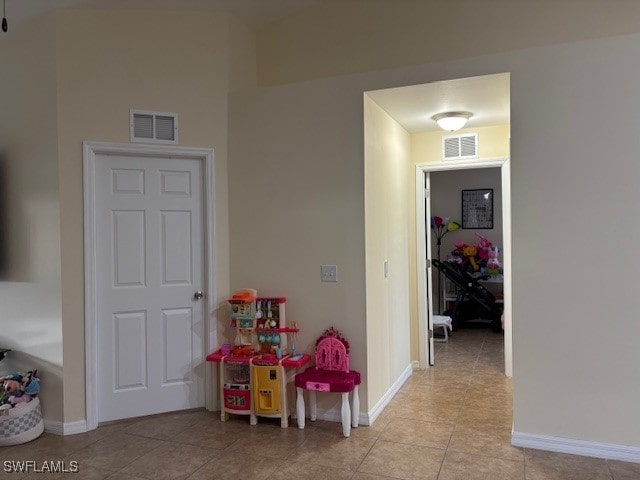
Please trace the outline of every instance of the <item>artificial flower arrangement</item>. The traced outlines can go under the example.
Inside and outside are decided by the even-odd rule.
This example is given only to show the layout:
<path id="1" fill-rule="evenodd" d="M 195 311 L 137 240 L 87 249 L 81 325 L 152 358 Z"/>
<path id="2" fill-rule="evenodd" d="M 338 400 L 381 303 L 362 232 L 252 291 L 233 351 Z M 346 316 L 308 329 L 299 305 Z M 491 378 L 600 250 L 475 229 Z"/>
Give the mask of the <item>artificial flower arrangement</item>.
<path id="1" fill-rule="evenodd" d="M 439 262 L 440 260 L 441 246 L 443 237 L 448 233 L 460 229 L 461 227 L 459 223 L 454 221 L 450 221 L 449 217 L 444 218 L 437 216 L 433 216 L 431 219 L 431 228 L 435 234 L 437 250 L 437 258 Z"/>
<path id="2" fill-rule="evenodd" d="M 451 253 L 447 261 L 458 264 L 463 268 L 472 272 L 476 272 L 484 269 L 489 275 L 498 275 L 501 271 L 501 266 L 498 258 L 499 248 L 493 246 L 491 242 L 485 237 L 477 233 L 476 234 L 479 238 L 477 245 L 467 244 L 460 240 L 454 242 L 455 248 Z M 440 248 L 443 238 L 447 233 L 455 231 L 461 228 L 459 222 L 451 221 L 448 217 L 444 218 L 434 215 L 431 219 L 431 228 L 435 235 L 436 242 L 438 253 L 438 260 L 440 257 Z"/>
<path id="3" fill-rule="evenodd" d="M 435 234 L 435 237 L 437 241 L 437 245 L 440 246 L 443 237 L 449 232 L 457 230 L 461 228 L 460 224 L 454 221 L 450 221 L 448 217 L 444 219 L 438 216 L 433 216 L 431 219 L 431 227 Z"/>
<path id="4" fill-rule="evenodd" d="M 460 240 L 454 242 L 455 249 L 451 253 L 447 261 L 453 263 L 459 264 L 463 268 L 475 272 L 484 268 L 489 275 L 499 275 L 501 267 L 498 258 L 499 247 L 494 247 L 490 241 L 485 237 L 476 233 L 479 238 L 477 245 L 467 244 Z"/>

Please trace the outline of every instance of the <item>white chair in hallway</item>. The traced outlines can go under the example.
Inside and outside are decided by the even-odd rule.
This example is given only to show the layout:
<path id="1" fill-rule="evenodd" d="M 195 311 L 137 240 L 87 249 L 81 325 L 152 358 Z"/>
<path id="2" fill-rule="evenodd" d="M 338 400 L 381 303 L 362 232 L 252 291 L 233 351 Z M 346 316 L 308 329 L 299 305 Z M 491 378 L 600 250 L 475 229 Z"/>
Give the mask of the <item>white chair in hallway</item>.
<path id="1" fill-rule="evenodd" d="M 452 331 L 452 321 L 451 317 L 442 315 L 433 315 L 433 323 L 434 331 L 436 327 L 442 328 L 444 333 L 444 339 L 438 339 L 434 338 L 434 341 L 443 342 L 448 342 L 448 333 Z"/>

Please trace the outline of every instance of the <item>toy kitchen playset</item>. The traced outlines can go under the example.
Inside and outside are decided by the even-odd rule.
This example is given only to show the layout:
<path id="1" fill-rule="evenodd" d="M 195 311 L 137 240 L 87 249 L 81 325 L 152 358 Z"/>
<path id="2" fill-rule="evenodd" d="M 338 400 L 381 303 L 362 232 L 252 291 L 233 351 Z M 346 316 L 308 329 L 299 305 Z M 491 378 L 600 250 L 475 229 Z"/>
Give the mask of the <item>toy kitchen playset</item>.
<path id="1" fill-rule="evenodd" d="M 231 308 L 231 324 L 236 330 L 235 346 L 225 344 L 217 351 L 207 356 L 207 361 L 219 363 L 221 421 L 227 421 L 228 414 L 249 415 L 251 425 L 257 424 L 258 417 L 281 418 L 281 428 L 288 428 L 288 418 L 291 412 L 287 385 L 293 383 L 295 376 L 310 360 L 309 355 L 297 353 L 295 349 L 296 335 L 299 331 L 295 323 L 286 323 L 285 310 L 286 298 L 280 297 L 268 298 L 258 297 L 256 289 L 245 289 L 235 293 L 228 301 Z"/>

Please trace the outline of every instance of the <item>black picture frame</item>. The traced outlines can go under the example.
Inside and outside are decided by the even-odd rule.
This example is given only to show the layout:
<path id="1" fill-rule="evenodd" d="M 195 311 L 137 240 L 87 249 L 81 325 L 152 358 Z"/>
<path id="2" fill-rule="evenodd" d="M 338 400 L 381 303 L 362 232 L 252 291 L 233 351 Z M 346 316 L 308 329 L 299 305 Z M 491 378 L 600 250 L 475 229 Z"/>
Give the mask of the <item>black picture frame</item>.
<path id="1" fill-rule="evenodd" d="M 486 188 L 484 189 L 474 189 L 462 190 L 462 229 L 493 229 L 494 198 L 493 189 Z"/>

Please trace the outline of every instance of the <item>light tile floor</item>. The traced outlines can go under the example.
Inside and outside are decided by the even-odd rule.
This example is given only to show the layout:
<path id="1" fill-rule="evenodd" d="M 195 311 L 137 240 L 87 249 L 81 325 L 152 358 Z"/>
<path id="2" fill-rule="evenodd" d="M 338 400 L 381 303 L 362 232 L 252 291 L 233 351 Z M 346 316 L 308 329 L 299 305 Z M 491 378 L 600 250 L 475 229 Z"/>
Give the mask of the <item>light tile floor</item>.
<path id="1" fill-rule="evenodd" d="M 146 479 L 231 480 L 253 479 L 382 480 L 386 479 L 491 480 L 587 480 L 596 479 L 619 480 L 640 479 L 640 465 L 518 448 L 510 446 L 512 401 L 511 381 L 503 375 L 502 336 L 486 330 L 456 330 L 448 343 L 436 343 L 436 367 L 414 373 L 372 426 L 353 429 L 350 439 L 343 438 L 340 424 L 320 421 L 308 422 L 305 430 L 296 429 L 295 420 L 288 429 L 281 429 L 278 421 L 260 419 L 258 426 L 249 426 L 247 417 L 232 416 L 230 422 L 220 422 L 219 414 L 202 411 L 160 415 L 103 426 L 89 433 L 63 437 L 47 434 L 32 442 L 20 446 L 0 448 L 0 478 L 16 479 L 22 478 L 140 480 Z M 4 460 L 34 460 L 39 466 L 46 460 L 78 462 L 79 474 L 20 474 L 4 472 Z"/>

